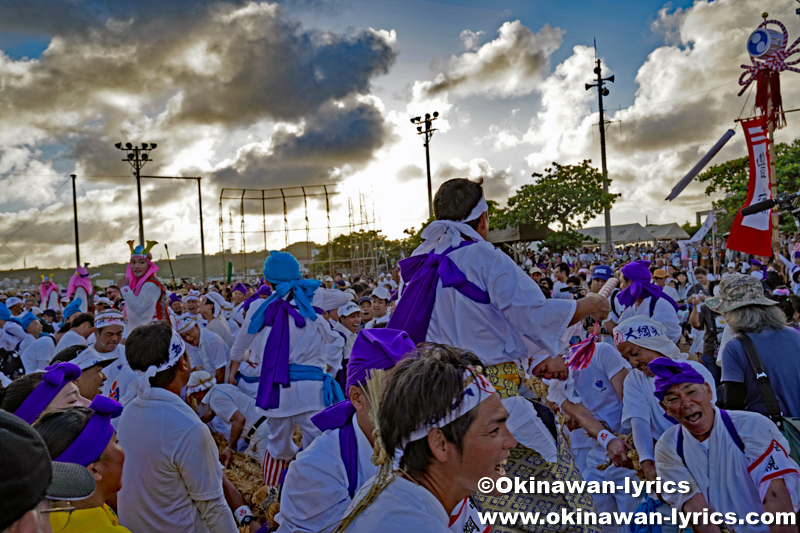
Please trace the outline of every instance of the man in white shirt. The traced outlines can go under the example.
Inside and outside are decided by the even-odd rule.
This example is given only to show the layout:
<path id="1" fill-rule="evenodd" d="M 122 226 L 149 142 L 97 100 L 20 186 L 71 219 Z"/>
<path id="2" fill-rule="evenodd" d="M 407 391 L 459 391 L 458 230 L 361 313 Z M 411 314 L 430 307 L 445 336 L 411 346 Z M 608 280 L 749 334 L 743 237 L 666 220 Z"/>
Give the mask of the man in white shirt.
<path id="1" fill-rule="evenodd" d="M 378 287 L 372 291 L 371 297 L 372 305 L 372 320 L 365 325 L 364 327 L 368 329 L 379 327 L 386 327 L 391 317 L 391 314 L 389 310 L 389 302 L 391 298 L 391 293 L 384 287 Z"/>
<path id="2" fill-rule="evenodd" d="M 363 488 L 354 499 L 343 525 L 347 533 L 396 533 L 422 530 L 426 533 L 449 533 L 450 516 L 458 504 L 477 490 L 479 480 L 488 477 L 494 480 L 505 475 L 503 466 L 516 442 L 506 425 L 508 414 L 493 387 L 480 372 L 480 361 L 471 353 L 447 346 L 441 345 L 424 351 L 418 357 L 401 360 L 388 376 L 378 418 L 381 440 L 386 450 L 400 450 L 399 465 L 402 474 L 395 473 L 391 454 L 380 454 L 383 461 L 380 472 L 369 489 Z M 363 509 L 358 509 L 357 502 L 366 499 L 371 502 Z"/>
<path id="3" fill-rule="evenodd" d="M 301 427 L 303 438 L 303 447 L 307 447 L 320 433 L 310 420 L 312 416 L 343 396 L 338 385 L 328 371 L 340 366 L 341 350 L 328 352 L 327 345 L 337 340 L 338 334 L 333 331 L 329 323 L 316 313 L 315 307 L 324 310 L 336 309 L 349 301 L 349 295 L 335 289 L 320 289 L 319 281 L 302 279 L 299 264 L 291 254 L 271 250 L 263 269 L 264 279 L 275 285 L 275 292 L 266 300 L 260 299 L 253 302 L 231 350 L 232 364 L 238 363 L 237 385 L 242 391 L 256 399 L 256 405 L 267 411 L 270 434 L 267 444 L 268 456 L 264 459 L 265 471 L 270 469 L 273 462 L 284 462 L 294 457 L 298 450 L 292 439 L 296 424 Z"/>
<path id="4" fill-rule="evenodd" d="M 347 367 L 351 351 L 361 324 L 361 312 L 359 306 L 351 301 L 338 309 L 338 320 L 331 323 L 334 330 L 344 338 L 344 345 L 342 349 L 342 357 L 341 368 L 336 374 L 336 378 L 344 390 L 347 371 Z"/>
<path id="5" fill-rule="evenodd" d="M 177 323 L 175 329 L 186 343 L 186 348 L 193 370 L 205 370 L 214 376 L 218 383 L 224 383 L 226 365 L 229 361 L 229 349 L 221 337 L 205 328 L 201 328 L 197 322 L 197 318 L 185 314 Z"/>
<path id="6" fill-rule="evenodd" d="M 130 367 L 141 374 L 128 390 L 132 397 L 120 418 L 117 430 L 118 439 L 126 454 L 126 467 L 123 471 L 122 486 L 118 500 L 119 522 L 132 531 L 201 533 L 212 532 L 237 533 L 236 524 L 223 494 L 221 465 L 218 460 L 218 450 L 208 428 L 180 397 L 181 390 L 188 384 L 191 368 L 183 340 L 165 322 L 157 322 L 134 329 L 127 338 L 126 352 Z"/>
<path id="7" fill-rule="evenodd" d="M 136 378 L 135 372 L 130 368 L 125 355 L 125 347 L 121 342 L 125 326 L 124 318 L 121 312 L 114 309 L 109 309 L 95 315 L 95 342 L 87 348 L 87 352 L 114 361 L 104 369 L 107 378 L 102 388 L 102 394 L 119 402 L 126 394 L 128 385 Z"/>
<path id="8" fill-rule="evenodd" d="M 223 315 L 226 307 L 230 307 L 230 303 L 224 300 L 221 294 L 212 291 L 201 297 L 198 309 L 200 316 L 207 322 L 206 329 L 218 335 L 225 343 L 229 348 L 233 343 L 231 330 Z"/>
<path id="9" fill-rule="evenodd" d="M 366 481 L 378 473 L 378 468 L 372 462 L 374 440 L 373 433 L 374 427 L 369 417 L 369 402 L 363 387 L 372 369 L 388 370 L 414 350 L 414 344 L 405 332 L 382 328 L 360 332 L 353 348 L 352 365 L 348 367 L 346 387 L 349 399 L 331 406 L 311 419 L 323 433 L 290 464 L 281 494 L 281 509 L 275 520 L 280 524 L 278 533 L 330 532 L 343 516 L 354 496 Z"/>
<path id="10" fill-rule="evenodd" d="M 87 338 L 94 332 L 94 318 L 92 314 L 88 313 L 81 313 L 71 321 L 71 327 L 59 340 L 55 350 L 55 354 L 69 347 L 79 345 L 88 346 Z"/>
<path id="11" fill-rule="evenodd" d="M 568 288 L 566 283 L 570 273 L 570 269 L 568 263 L 562 262 L 557 264 L 554 270 L 554 278 L 553 290 L 551 296 L 552 298 L 559 299 L 572 300 L 572 295 L 567 291 L 560 290 Z"/>
<path id="12" fill-rule="evenodd" d="M 662 482 L 682 483 L 687 490 L 661 493 L 664 500 L 674 508 L 687 513 L 717 511 L 736 515 L 736 531 L 772 533 L 797 530 L 795 525 L 738 524 L 738 519 L 743 519 L 749 513 L 795 513 L 800 507 L 800 490 L 798 466 L 789 456 L 789 444 L 774 423 L 759 413 L 740 411 L 726 411 L 716 408 L 712 402 L 712 389 L 699 373 L 686 363 L 659 357 L 647 365 L 655 375 L 655 394 L 666 414 L 679 422 L 662 434 L 655 447 L 655 465 Z M 719 526 L 694 522 L 692 529 L 700 533 L 719 532 Z"/>
<path id="13" fill-rule="evenodd" d="M 481 185 L 463 178 L 446 181 L 437 191 L 434 201 L 434 211 L 437 219 L 427 226 L 422 235 L 425 240 L 410 257 L 399 262 L 404 286 L 388 327 L 405 330 L 416 343 L 425 341 L 451 345 L 473 352 L 490 369 L 487 376 L 505 389 L 503 404 L 509 413 L 509 429 L 520 444 L 519 462 L 540 460 L 538 454 L 550 464 L 558 461 L 558 444 L 530 402 L 518 395 L 516 384 L 500 377 L 510 374 L 517 378 L 521 362 L 538 353 L 557 354 L 562 348 L 562 339 L 568 327 L 590 316 L 603 320 L 610 309 L 608 300 L 597 294 L 590 294 L 579 300 L 545 299 L 539 286 L 506 255 L 488 243 L 488 208 Z M 439 269 L 426 269 L 423 265 L 435 259 L 439 264 Z M 432 274 L 440 278 L 435 281 L 427 277 Z M 552 468 L 564 468 L 560 462 Z M 517 500 L 508 505 L 521 503 Z"/>

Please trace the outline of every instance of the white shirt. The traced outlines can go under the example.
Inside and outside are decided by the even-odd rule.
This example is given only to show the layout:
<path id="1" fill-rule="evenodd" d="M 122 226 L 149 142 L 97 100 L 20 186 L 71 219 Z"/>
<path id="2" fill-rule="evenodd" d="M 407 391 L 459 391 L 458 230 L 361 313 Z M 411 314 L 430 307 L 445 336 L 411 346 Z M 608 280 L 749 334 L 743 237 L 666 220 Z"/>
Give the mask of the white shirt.
<path id="1" fill-rule="evenodd" d="M 381 317 L 376 317 L 369 321 L 364 327 L 366 329 L 373 329 L 377 327 L 384 327 L 389 321 L 391 317 L 391 313 L 388 308 L 385 315 Z"/>
<path id="2" fill-rule="evenodd" d="M 624 369 L 631 368 L 615 347 L 605 343 L 596 343 L 595 352 L 587 368 L 579 370 L 570 369 L 568 379 L 563 381 L 551 380 L 548 399 L 560 406 L 566 400 L 575 403 L 583 403 L 596 419 L 607 423 L 612 432 L 618 433 L 621 429 L 621 419 L 623 403 L 610 380 Z M 573 449 L 594 447 L 596 443 L 583 428 L 571 432 L 571 445 Z"/>
<path id="3" fill-rule="evenodd" d="M 351 501 L 348 491 L 349 482 L 344 464 L 341 457 L 338 428 L 324 432 L 306 449 L 300 452 L 295 460 L 290 463 L 282 491 L 280 512 L 275 519 L 280 525 L 277 533 L 321 532 L 330 533 L 344 516 Z M 355 413 L 352 420 L 356 437 L 358 453 L 358 480 L 355 493 L 363 487 L 365 482 L 378 473 L 378 467 L 372 464 L 373 449 L 357 422 Z"/>
<path id="4" fill-rule="evenodd" d="M 232 417 L 237 411 L 242 413 L 245 418 L 242 438 L 244 438 L 250 429 L 262 416 L 266 416 L 267 412 L 255 406 L 255 400 L 251 397 L 245 394 L 234 385 L 225 383 L 216 385 L 210 389 L 203 399 L 202 403 L 206 404 L 213 410 L 217 417 L 227 425 L 229 430 Z"/>
<path id="5" fill-rule="evenodd" d="M 336 331 L 341 333 L 344 337 L 345 343 L 343 349 L 343 360 L 348 360 L 354 343 L 358 333 L 354 333 L 348 329 L 338 321 L 336 322 L 332 322 L 332 326 Z"/>
<path id="6" fill-rule="evenodd" d="M 89 295 L 87 295 L 86 290 L 82 287 L 77 287 L 74 292 L 74 299 L 80 298 L 81 302 L 79 306 L 80 313 L 84 313 L 88 312 L 89 303 Z"/>
<path id="7" fill-rule="evenodd" d="M 105 367 L 103 371 L 107 378 L 101 389 L 101 394 L 119 402 L 126 395 L 128 387 L 138 376 L 130 367 L 127 361 L 124 345 L 120 343 L 113 351 L 105 353 L 98 352 L 95 345 L 90 345 L 88 349 L 107 359 L 115 359 L 113 363 Z"/>
<path id="8" fill-rule="evenodd" d="M 567 291 L 562 292 L 561 289 L 569 286 L 564 282 L 557 280 L 555 280 L 553 284 L 553 289 L 551 295 L 552 298 L 556 299 L 571 300 L 573 295 Z"/>
<path id="9" fill-rule="evenodd" d="M 347 533 L 406 533 L 413 531 L 428 533 L 448 533 L 449 516 L 440 502 L 434 495 L 422 486 L 398 476 L 377 496 L 373 503 L 360 514 L 346 530 Z M 351 509 L 366 493 L 369 487 L 365 486 L 357 495 L 351 504 Z"/>
<path id="10" fill-rule="evenodd" d="M 654 308 L 652 316 L 650 314 L 650 307 L 651 297 L 647 296 L 638 306 L 634 301 L 634 304 L 627 308 L 621 313 L 619 323 L 629 318 L 636 316 L 648 316 L 654 320 L 660 322 L 664 325 L 666 336 L 673 342 L 678 343 L 681 337 L 682 332 L 675 308 L 664 299 L 659 298 Z"/>
<path id="11" fill-rule="evenodd" d="M 289 319 L 289 363 L 319 367 L 324 372 L 328 365 L 335 367 L 338 362 L 330 360 L 327 345 L 336 340 L 334 336 L 339 337 L 331 328 L 327 321 L 319 316 L 314 320 L 306 319 L 306 326 L 298 329 L 293 319 Z M 245 376 L 256 377 L 260 376 L 265 347 L 271 328 L 265 325 L 256 335 L 248 332 L 251 321 L 257 310 L 267 300 L 259 299 L 252 304 L 242 327 L 231 350 L 231 360 L 242 362 L 238 371 Z M 273 417 L 286 417 L 311 412 L 318 412 L 325 408 L 323 396 L 323 381 L 293 381 L 289 387 L 280 389 L 280 407 L 267 411 Z M 313 306 L 325 309 L 338 308 L 349 300 L 349 295 L 338 290 L 320 288 L 315 291 L 311 302 Z M 256 398 L 259 382 L 249 383 L 242 379 L 237 386 L 251 397 Z"/>
<path id="12" fill-rule="evenodd" d="M 161 288 L 155 282 L 146 281 L 141 288 L 138 296 L 134 294 L 133 290 L 128 286 L 122 287 L 121 291 L 125 302 L 124 311 L 127 324 L 128 333 L 138 326 L 148 324 L 156 319 L 157 305 L 160 305 L 161 293 Z"/>
<path id="13" fill-rule="evenodd" d="M 217 369 L 225 367 L 229 359 L 229 351 L 228 347 L 220 337 L 208 329 L 203 328 L 199 328 L 200 334 L 200 339 L 197 347 L 186 342 L 186 348 L 193 370 L 203 370 L 209 373 L 213 376 Z"/>
<path id="14" fill-rule="evenodd" d="M 214 318 L 207 324 L 206 329 L 218 335 L 230 349 L 233 343 L 231 330 L 226 320 L 221 317 Z"/>
<path id="15" fill-rule="evenodd" d="M 53 335 L 46 335 L 34 341 L 22 352 L 21 357 L 26 375 L 38 371 L 43 371 L 50 363 L 55 353 L 56 343 Z"/>
<path id="16" fill-rule="evenodd" d="M 27 335 L 20 325 L 8 319 L 2 327 L 2 336 L 0 336 L 0 347 L 10 351 L 16 351 L 18 345 L 20 345 Z"/>
<path id="17" fill-rule="evenodd" d="M 87 339 L 78 333 L 72 330 L 69 330 L 60 338 L 56 346 L 55 353 L 58 353 L 63 350 L 72 346 L 82 345 L 87 346 L 88 344 Z"/>
<path id="18" fill-rule="evenodd" d="M 552 355 L 557 354 L 561 339 L 576 309 L 576 301 L 545 299 L 538 284 L 519 268 L 510 257 L 494 248 L 490 243 L 483 241 L 453 250 L 448 256 L 465 275 L 467 279 L 488 293 L 492 303 L 486 304 L 474 302 L 453 288 L 443 288 L 440 280 L 436 289 L 436 299 L 426 337 L 427 341 L 441 343 L 468 349 L 488 365 L 525 359 L 532 353 L 523 340 L 523 335 L 536 347 Z"/>
<path id="19" fill-rule="evenodd" d="M 119 493 L 118 508 L 120 523 L 132 531 L 203 533 L 210 531 L 196 502 L 224 499 L 222 484 L 222 469 L 218 460 L 219 452 L 207 426 L 203 424 L 195 412 L 176 395 L 164 389 L 153 387 L 147 399 L 137 396 L 125 408 L 118 424 L 117 435 L 126 455 L 126 466 L 123 470 L 122 488 Z M 232 514 L 228 512 L 226 516 L 221 517 L 213 531 L 237 532 Z"/>

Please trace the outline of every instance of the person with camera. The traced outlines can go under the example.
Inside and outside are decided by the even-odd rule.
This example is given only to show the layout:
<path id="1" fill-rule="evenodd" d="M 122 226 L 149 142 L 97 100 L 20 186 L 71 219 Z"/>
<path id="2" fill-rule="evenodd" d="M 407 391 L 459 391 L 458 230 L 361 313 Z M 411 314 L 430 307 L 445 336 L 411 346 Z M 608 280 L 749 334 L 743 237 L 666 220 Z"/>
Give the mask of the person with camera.
<path id="1" fill-rule="evenodd" d="M 688 296 L 688 302 L 691 306 L 691 311 L 688 318 L 689 324 L 697 330 L 703 331 L 703 346 L 701 362 L 714 378 L 715 386 L 720 386 L 721 368 L 716 364 L 722 333 L 726 322 L 722 316 L 705 305 L 706 295 L 701 293 Z"/>

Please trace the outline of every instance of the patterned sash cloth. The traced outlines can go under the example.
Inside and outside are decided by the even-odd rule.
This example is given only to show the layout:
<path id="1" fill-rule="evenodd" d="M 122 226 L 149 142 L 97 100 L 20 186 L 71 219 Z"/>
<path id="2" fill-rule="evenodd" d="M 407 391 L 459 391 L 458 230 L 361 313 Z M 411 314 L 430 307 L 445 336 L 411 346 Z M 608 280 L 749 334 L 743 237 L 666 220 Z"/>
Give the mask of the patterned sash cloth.
<path id="1" fill-rule="evenodd" d="M 594 500 L 590 494 L 531 494 L 510 492 L 499 497 L 492 496 L 477 492 L 472 497 L 480 512 L 560 512 L 563 507 L 569 512 L 576 511 L 596 512 Z M 536 451 L 519 444 L 511 450 L 506 468 L 506 476 L 512 479 L 516 477 L 528 481 L 532 476 L 535 480 L 548 482 L 561 481 L 580 482 L 582 477 L 576 466 L 568 444 L 559 432 L 557 439 L 558 463 L 549 463 Z M 519 370 L 513 362 L 486 367 L 485 373 L 487 378 L 496 388 L 502 399 L 517 396 L 520 382 Z M 492 533 L 528 532 L 533 533 L 560 533 L 566 530 L 563 524 L 509 525 L 495 524 L 492 529 Z M 571 533 L 600 533 L 603 527 L 596 525 L 570 525 L 568 529 Z M 547 409 L 538 404 L 537 409 Z"/>

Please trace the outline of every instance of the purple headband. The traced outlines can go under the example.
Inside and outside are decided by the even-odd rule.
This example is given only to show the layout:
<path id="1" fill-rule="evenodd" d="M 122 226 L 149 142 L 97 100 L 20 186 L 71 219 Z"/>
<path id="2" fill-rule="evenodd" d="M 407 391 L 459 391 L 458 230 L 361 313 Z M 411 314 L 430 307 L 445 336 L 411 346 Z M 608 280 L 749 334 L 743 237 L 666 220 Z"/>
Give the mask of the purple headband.
<path id="1" fill-rule="evenodd" d="M 246 295 L 247 293 L 247 289 L 244 285 L 243 283 L 239 282 L 233 287 L 232 292 L 238 291 Z"/>
<path id="2" fill-rule="evenodd" d="M 655 390 L 654 395 L 662 402 L 667 392 L 673 385 L 687 383 L 693 383 L 700 384 L 705 382 L 703 376 L 687 363 L 673 360 L 666 357 L 659 357 L 650 362 L 648 366 L 655 376 Z"/>
<path id="3" fill-rule="evenodd" d="M 390 369 L 415 350 L 415 345 L 407 333 L 400 330 L 385 328 L 378 328 L 374 329 L 361 329 L 353 345 L 347 368 L 346 393 L 352 385 L 361 386 L 367 380 L 369 371 L 376 369 Z"/>
<path id="4" fill-rule="evenodd" d="M 98 460 L 113 437 L 114 431 L 110 420 L 120 415 L 123 409 L 121 404 L 109 398 L 99 395 L 93 399 L 89 408 L 94 411 L 87 424 L 80 434 L 54 461 L 65 463 L 73 463 L 86 466 Z"/>
<path id="5" fill-rule="evenodd" d="M 31 424 L 36 420 L 63 388 L 66 384 L 78 378 L 81 374 L 81 370 L 76 364 L 69 362 L 62 362 L 46 367 L 46 372 L 43 374 L 41 383 L 37 386 L 19 407 L 14 414 L 28 423 Z"/>
<path id="6" fill-rule="evenodd" d="M 180 302 L 181 300 L 180 296 L 176 293 L 171 293 L 169 296 L 169 301 L 170 305 L 175 302 Z"/>

